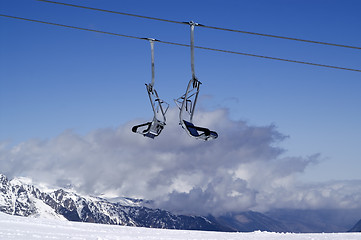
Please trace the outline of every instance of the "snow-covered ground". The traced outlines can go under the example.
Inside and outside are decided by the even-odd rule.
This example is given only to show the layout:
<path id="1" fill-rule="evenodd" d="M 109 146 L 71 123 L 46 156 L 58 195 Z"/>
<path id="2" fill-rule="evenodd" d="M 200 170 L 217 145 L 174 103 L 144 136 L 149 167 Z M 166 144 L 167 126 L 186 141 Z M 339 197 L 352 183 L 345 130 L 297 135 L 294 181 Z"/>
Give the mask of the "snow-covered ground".
<path id="1" fill-rule="evenodd" d="M 64 221 L 60 220 L 37 218 L 30 218 L 14 216 L 0 213 L 0 239 L 3 240 L 13 239 L 18 240 L 60 239 L 62 240 L 67 239 L 86 240 L 90 239 L 99 240 L 111 239 L 118 240 L 151 239 L 162 240 L 188 239 L 197 240 L 233 240 L 237 239 L 246 240 L 322 240 L 361 240 L 361 233 L 307 234 L 279 233 L 261 232 L 260 231 L 249 233 L 234 233 L 214 232 L 194 231 L 172 230 L 155 229 L 96 224 Z"/>

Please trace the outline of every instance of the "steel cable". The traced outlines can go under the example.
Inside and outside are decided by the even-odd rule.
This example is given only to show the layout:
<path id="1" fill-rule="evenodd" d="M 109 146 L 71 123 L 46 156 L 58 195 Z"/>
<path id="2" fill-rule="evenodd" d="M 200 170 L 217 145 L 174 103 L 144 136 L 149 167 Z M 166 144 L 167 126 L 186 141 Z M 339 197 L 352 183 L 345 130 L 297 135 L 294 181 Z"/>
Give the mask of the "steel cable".
<path id="1" fill-rule="evenodd" d="M 335 69 L 351 71 L 357 72 L 361 72 L 361 69 L 355 69 L 336 66 L 321 64 L 309 62 L 280 58 L 253 54 L 227 50 L 213 48 L 198 46 L 193 46 L 196 48 L 205 50 L 235 54 L 259 58 L 275 60 L 295 63 L 315 66 Z M 149 38 L 146 38 L 115 33 L 98 30 L 61 24 L 32 19 L 1 14 L 0 15 L 2 17 L 3 17 L 21 20 L 39 23 L 56 26 L 86 31 L 104 34 L 117 36 L 129 38 L 149 41 Z M 185 44 L 159 40 L 155 41 L 166 44 L 179 46 L 190 47 L 190 44 Z"/>
<path id="2" fill-rule="evenodd" d="M 200 27 L 211 29 L 226 31 L 253 35 L 265 37 L 276 38 L 280 39 L 297 41 L 302 42 L 316 44 L 332 46 L 339 47 L 354 49 L 361 50 L 361 47 L 342 44 L 331 43 L 319 41 L 309 40 L 291 37 L 268 34 L 254 32 L 239 30 L 226 28 L 211 26 L 209 26 L 202 24 L 197 25 Z M 160 18 L 145 16 L 141 15 L 122 12 L 102 9 L 84 6 L 65 3 L 47 0 L 36 0 L 38 1 L 73 7 L 103 12 L 116 14 L 129 16 L 146 19 L 166 22 L 180 24 L 189 24 L 188 22 L 184 22 Z"/>

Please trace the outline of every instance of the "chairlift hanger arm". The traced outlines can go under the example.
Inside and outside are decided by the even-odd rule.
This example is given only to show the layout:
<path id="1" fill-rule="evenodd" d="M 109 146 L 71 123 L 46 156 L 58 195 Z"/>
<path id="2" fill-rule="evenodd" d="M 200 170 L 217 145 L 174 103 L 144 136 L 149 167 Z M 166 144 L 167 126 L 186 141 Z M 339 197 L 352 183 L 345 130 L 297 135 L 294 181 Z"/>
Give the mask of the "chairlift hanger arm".
<path id="1" fill-rule="evenodd" d="M 193 117 L 199 93 L 201 82 L 197 78 L 195 74 L 194 57 L 194 32 L 195 26 L 200 25 L 192 21 L 188 23 L 190 26 L 190 36 L 191 64 L 192 78 L 188 83 L 186 91 L 184 95 L 177 99 L 175 101 L 180 111 L 179 114 L 179 123 L 189 136 L 206 141 L 215 139 L 219 136 L 216 132 L 212 131 L 207 128 L 196 126 L 193 123 Z M 190 108 L 188 108 L 188 103 L 190 103 Z"/>
<path id="2" fill-rule="evenodd" d="M 191 65 L 192 75 L 192 79 L 197 79 L 195 75 L 194 58 L 194 30 L 196 25 L 197 25 L 199 24 L 192 21 L 189 22 L 189 23 L 191 31 L 190 39 L 191 41 Z"/>
<path id="3" fill-rule="evenodd" d="M 155 82 L 154 57 L 154 41 L 158 41 L 156 39 L 148 38 L 146 39 L 150 42 L 151 50 L 151 66 L 152 76 L 151 83 L 145 84 L 148 96 L 152 107 L 153 113 L 153 119 L 151 122 L 147 122 L 143 124 L 137 125 L 132 128 L 133 132 L 141 134 L 145 137 L 148 137 L 153 139 L 160 134 L 166 124 L 166 119 L 165 115 L 169 107 L 167 103 L 160 99 L 157 92 L 154 87 Z"/>
<path id="4" fill-rule="evenodd" d="M 152 74 L 151 83 L 147 85 L 147 90 L 151 92 L 153 92 L 153 89 L 155 81 L 155 72 L 154 67 L 155 69 L 154 58 L 154 42 L 159 40 L 157 40 L 153 38 L 143 38 L 149 41 L 151 49 L 151 68 Z"/>

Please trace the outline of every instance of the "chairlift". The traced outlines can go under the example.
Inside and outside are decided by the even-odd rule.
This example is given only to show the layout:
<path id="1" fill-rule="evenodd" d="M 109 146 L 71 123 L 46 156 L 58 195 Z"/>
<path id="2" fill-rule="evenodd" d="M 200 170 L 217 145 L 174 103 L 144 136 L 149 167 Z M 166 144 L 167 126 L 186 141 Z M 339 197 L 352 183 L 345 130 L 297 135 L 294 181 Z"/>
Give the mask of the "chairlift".
<path id="1" fill-rule="evenodd" d="M 179 123 L 184 130 L 186 131 L 189 136 L 206 141 L 210 140 L 215 139 L 219 136 L 215 131 L 212 131 L 207 128 L 196 126 L 193 123 L 193 117 L 198 97 L 201 83 L 195 75 L 194 62 L 194 29 L 197 23 L 191 21 L 189 23 L 191 30 L 191 62 L 192 78 L 189 82 L 187 86 L 185 94 L 178 98 L 174 100 L 180 111 L 179 114 Z"/>
<path id="2" fill-rule="evenodd" d="M 151 49 L 151 58 L 152 80 L 150 84 L 146 84 L 146 89 L 152 108 L 154 115 L 153 120 L 139 125 L 133 126 L 132 131 L 136 133 L 142 134 L 143 136 L 148 137 L 153 139 L 160 134 L 166 124 L 166 119 L 165 115 L 169 107 L 169 104 L 159 98 L 158 94 L 154 87 L 155 80 L 154 61 L 154 43 L 155 39 L 148 39 L 150 43 Z"/>

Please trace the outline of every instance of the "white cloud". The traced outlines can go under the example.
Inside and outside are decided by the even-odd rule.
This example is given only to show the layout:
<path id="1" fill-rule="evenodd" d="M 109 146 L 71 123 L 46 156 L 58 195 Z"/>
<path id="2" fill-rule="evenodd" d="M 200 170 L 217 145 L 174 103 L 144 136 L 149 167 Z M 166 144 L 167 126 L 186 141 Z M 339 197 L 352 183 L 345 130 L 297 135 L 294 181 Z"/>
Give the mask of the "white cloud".
<path id="1" fill-rule="evenodd" d="M 317 163 L 318 155 L 307 157 L 284 157 L 285 150 L 277 146 L 287 137 L 279 133 L 274 125 L 258 127 L 249 125 L 243 121 L 234 121 L 229 119 L 227 110 L 223 109 L 210 112 L 197 111 L 195 122 L 201 126 L 205 126 L 219 133 L 219 138 L 213 141 L 205 142 L 192 139 L 177 124 L 177 109 L 170 109 L 167 117 L 168 123 L 160 136 L 153 140 L 131 132 L 131 127 L 142 122 L 133 121 L 114 129 L 100 129 L 83 136 L 67 130 L 55 138 L 47 140 L 30 140 L 13 147 L 6 147 L 5 143 L 0 144 L 0 172 L 5 173 L 8 177 L 21 176 L 29 177 L 39 182 L 46 182 L 53 185 L 63 185 L 72 184 L 87 194 L 99 194 L 108 192 L 117 193 L 122 196 L 154 199 L 157 206 L 184 213 L 203 214 L 220 214 L 233 211 L 241 211 L 250 209 L 263 210 L 274 207 L 304 208 L 347 207 L 361 207 L 361 182 L 337 182 L 318 184 L 312 186 L 299 183 L 296 178 L 312 163 Z"/>

